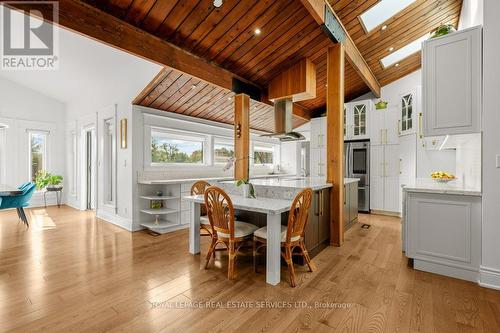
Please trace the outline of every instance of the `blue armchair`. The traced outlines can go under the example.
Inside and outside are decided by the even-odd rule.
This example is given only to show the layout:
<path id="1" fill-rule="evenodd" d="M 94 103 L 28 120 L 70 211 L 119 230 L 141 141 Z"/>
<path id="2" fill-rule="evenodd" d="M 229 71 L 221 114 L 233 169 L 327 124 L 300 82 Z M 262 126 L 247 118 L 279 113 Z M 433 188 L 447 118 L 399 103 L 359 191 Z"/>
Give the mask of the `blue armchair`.
<path id="1" fill-rule="evenodd" d="M 23 208 L 27 207 L 32 196 L 37 186 L 33 183 L 25 183 L 18 188 L 24 193 L 14 196 L 6 196 L 0 198 L 0 209 L 16 208 L 19 218 L 25 223 L 27 227 L 29 227 L 29 223 Z"/>

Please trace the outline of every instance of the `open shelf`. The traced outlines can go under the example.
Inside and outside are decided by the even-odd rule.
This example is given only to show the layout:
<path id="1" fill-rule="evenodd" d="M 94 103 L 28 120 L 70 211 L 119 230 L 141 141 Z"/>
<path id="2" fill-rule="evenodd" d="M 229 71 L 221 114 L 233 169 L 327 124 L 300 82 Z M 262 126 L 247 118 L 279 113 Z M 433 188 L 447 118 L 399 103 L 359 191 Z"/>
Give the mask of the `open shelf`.
<path id="1" fill-rule="evenodd" d="M 152 215 L 163 215 L 175 213 L 178 213 L 179 211 L 178 209 L 166 208 L 161 208 L 157 209 L 141 209 L 140 212 Z"/>
<path id="2" fill-rule="evenodd" d="M 169 200 L 178 199 L 181 197 L 177 196 L 158 196 L 152 195 L 150 196 L 140 196 L 140 198 L 148 200 Z"/>
<path id="3" fill-rule="evenodd" d="M 186 227 L 176 222 L 167 220 L 159 220 L 157 225 L 154 221 L 148 222 L 144 222 L 140 224 L 141 226 L 150 230 L 157 233 L 162 234 Z"/>

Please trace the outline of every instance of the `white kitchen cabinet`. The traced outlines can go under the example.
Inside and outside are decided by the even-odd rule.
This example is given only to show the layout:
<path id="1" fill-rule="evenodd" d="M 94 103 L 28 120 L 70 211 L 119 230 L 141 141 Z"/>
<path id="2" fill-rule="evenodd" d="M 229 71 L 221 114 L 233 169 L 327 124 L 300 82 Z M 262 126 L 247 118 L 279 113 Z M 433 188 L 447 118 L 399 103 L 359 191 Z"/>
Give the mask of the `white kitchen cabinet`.
<path id="1" fill-rule="evenodd" d="M 324 148 L 326 148 L 326 117 L 318 117 L 320 118 L 315 118 L 311 119 L 311 128 L 310 141 L 311 149 Z"/>
<path id="2" fill-rule="evenodd" d="M 378 110 L 374 108 L 371 112 L 370 119 L 371 145 L 377 145 L 398 144 L 399 140 L 398 129 L 398 112 L 396 107 L 390 107 Z"/>
<path id="3" fill-rule="evenodd" d="M 476 282 L 477 281 L 480 261 L 481 223 L 481 198 L 477 196 L 431 193 L 406 192 L 406 215 L 404 219 L 405 227 L 406 255 L 414 260 L 414 268 L 421 270 Z"/>
<path id="4" fill-rule="evenodd" d="M 479 26 L 459 31 L 442 37 L 427 40 L 423 43 L 422 56 L 423 132 L 425 136 L 437 136 L 451 134 L 459 134 L 476 133 L 481 131 L 482 60 L 482 28 Z"/>
<path id="5" fill-rule="evenodd" d="M 310 162 L 310 173 L 312 177 L 325 177 L 326 175 L 326 148 L 316 148 L 310 150 L 311 159 Z"/>
<path id="6" fill-rule="evenodd" d="M 400 137 L 399 152 L 399 171 L 400 197 L 402 197 L 402 186 L 409 184 L 414 182 L 416 178 L 416 169 L 417 163 L 416 159 L 417 151 L 417 141 L 416 134 L 411 134 Z"/>
<path id="7" fill-rule="evenodd" d="M 390 212 L 400 212 L 399 160 L 399 145 L 374 145 L 370 147 L 370 209 L 379 211 Z"/>
<path id="8" fill-rule="evenodd" d="M 355 102 L 345 104 L 344 119 L 345 117 L 344 126 L 344 140 L 370 139 L 370 115 L 373 109 L 373 102 L 370 100 L 363 101 Z"/>
<path id="9" fill-rule="evenodd" d="M 398 112 L 398 127 L 399 135 L 403 136 L 404 135 L 416 133 L 419 123 L 419 97 L 418 93 L 421 87 L 417 87 L 399 95 Z"/>

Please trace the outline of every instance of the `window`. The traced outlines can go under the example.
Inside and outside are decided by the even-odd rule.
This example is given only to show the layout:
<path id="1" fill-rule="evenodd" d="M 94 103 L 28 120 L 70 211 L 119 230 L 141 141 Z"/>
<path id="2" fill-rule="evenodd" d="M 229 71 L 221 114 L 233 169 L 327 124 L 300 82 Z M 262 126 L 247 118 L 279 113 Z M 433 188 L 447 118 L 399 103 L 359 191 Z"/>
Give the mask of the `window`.
<path id="1" fill-rule="evenodd" d="M 41 171 L 46 170 L 47 162 L 47 140 L 48 134 L 47 132 L 29 131 L 29 159 L 29 166 L 30 164 L 29 173 L 29 179 L 34 180 L 38 172 Z"/>
<path id="2" fill-rule="evenodd" d="M 366 106 L 365 104 L 361 104 L 359 105 L 355 105 L 354 108 L 354 136 L 365 135 L 366 133 Z"/>
<path id="3" fill-rule="evenodd" d="M 385 57 L 380 60 L 384 68 L 386 68 L 394 64 L 395 64 L 411 55 L 421 50 L 422 43 L 429 38 L 430 34 L 429 33 L 412 42 Z"/>
<path id="4" fill-rule="evenodd" d="M 254 164 L 261 165 L 272 165 L 274 162 L 274 147 L 271 145 L 256 144 L 255 146 L 254 144 Z"/>
<path id="5" fill-rule="evenodd" d="M 107 204 L 114 204 L 116 195 L 115 191 L 116 173 L 116 133 L 115 122 L 114 118 L 104 119 L 103 140 L 103 146 L 104 166 L 103 164 L 104 172 L 104 202 Z"/>
<path id="6" fill-rule="evenodd" d="M 412 124 L 413 102 L 413 95 L 411 94 L 407 94 L 402 97 L 401 102 L 401 130 L 402 132 L 413 129 L 412 128 Z"/>
<path id="7" fill-rule="evenodd" d="M 226 164 L 229 158 L 235 157 L 234 156 L 234 143 L 228 140 L 221 139 L 215 138 L 214 143 L 214 164 Z"/>
<path id="8" fill-rule="evenodd" d="M 200 165 L 204 164 L 204 147 L 205 139 L 201 136 L 194 136 L 186 134 L 179 134 L 168 131 L 151 131 L 151 160 L 153 164 L 187 164 Z"/>
<path id="9" fill-rule="evenodd" d="M 70 156 L 70 192 L 72 195 L 76 195 L 77 189 L 77 179 L 76 181 L 77 175 L 77 138 L 76 133 L 75 131 L 71 131 L 70 135 L 71 139 Z"/>
<path id="10" fill-rule="evenodd" d="M 385 22 L 390 18 L 407 7 L 411 4 L 417 0 L 382 0 L 363 13 L 360 17 L 363 26 L 368 33 L 378 26 Z"/>

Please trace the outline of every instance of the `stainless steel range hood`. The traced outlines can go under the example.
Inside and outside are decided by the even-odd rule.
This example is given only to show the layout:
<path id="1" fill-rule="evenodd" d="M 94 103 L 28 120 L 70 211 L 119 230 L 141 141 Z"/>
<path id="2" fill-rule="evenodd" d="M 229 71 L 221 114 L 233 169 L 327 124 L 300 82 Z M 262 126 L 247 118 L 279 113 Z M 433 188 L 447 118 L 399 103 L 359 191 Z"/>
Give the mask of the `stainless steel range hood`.
<path id="1" fill-rule="evenodd" d="M 303 135 L 297 132 L 293 132 L 292 122 L 293 112 L 293 102 L 291 98 L 289 99 L 284 99 L 278 100 L 274 102 L 275 133 L 272 134 L 262 135 L 264 137 L 269 137 L 278 138 L 281 142 L 304 140 L 305 138 Z"/>

